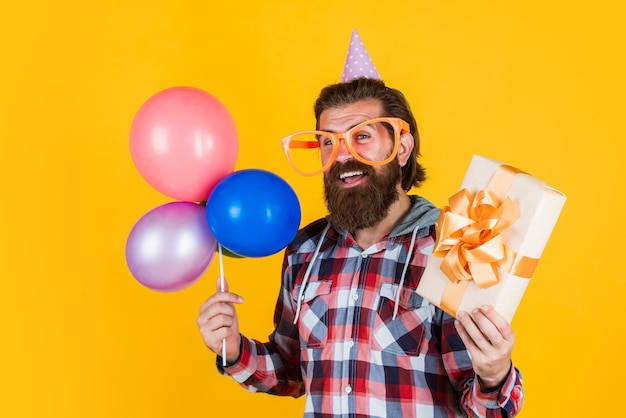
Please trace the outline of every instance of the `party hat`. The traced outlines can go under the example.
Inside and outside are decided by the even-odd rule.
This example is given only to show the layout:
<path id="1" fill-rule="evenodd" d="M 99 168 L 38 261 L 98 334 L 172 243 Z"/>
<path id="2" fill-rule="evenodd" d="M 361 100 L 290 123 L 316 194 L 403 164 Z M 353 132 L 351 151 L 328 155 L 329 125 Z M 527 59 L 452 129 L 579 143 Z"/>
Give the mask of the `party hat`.
<path id="1" fill-rule="evenodd" d="M 355 28 L 353 29 L 349 47 L 344 66 L 341 82 L 347 82 L 360 77 L 363 77 L 375 79 L 381 79 L 381 78 Z"/>

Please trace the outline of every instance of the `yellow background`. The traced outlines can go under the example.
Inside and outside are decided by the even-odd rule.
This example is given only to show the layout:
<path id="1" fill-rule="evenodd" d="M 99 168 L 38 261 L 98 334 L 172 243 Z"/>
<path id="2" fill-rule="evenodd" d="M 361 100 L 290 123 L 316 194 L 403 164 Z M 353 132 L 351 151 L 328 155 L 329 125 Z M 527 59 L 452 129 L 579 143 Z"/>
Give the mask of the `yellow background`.
<path id="1" fill-rule="evenodd" d="M 159 293 L 143 287 L 128 272 L 123 254 L 128 231 L 146 211 L 171 200 L 150 187 L 138 174 L 129 156 L 128 135 L 133 115 L 147 98 L 165 88 L 180 85 L 196 86 L 213 94 L 229 109 L 238 127 L 241 144 L 237 168 L 265 168 L 283 176 L 296 190 L 303 205 L 303 224 L 325 214 L 319 178 L 303 179 L 289 171 L 277 140 L 289 132 L 314 126 L 311 105 L 321 87 L 339 80 L 352 28 L 357 28 L 381 75 L 389 84 L 406 92 L 421 128 L 423 160 L 431 178 L 420 192 L 440 206 L 459 186 L 472 154 L 481 154 L 523 169 L 566 193 L 569 198 L 513 323 L 518 339 L 513 359 L 523 373 L 527 395 L 522 417 L 617 416 L 624 373 L 623 327 L 618 319 L 625 300 L 623 197 L 624 186 L 625 14 L 620 2 L 376 1 L 277 1 L 100 1 L 14 2 L 3 5 L 0 21 L 0 178 L 2 183 L 0 267 L 0 417 L 156 417 L 227 416 L 301 416 L 303 401 L 247 393 L 214 370 L 214 356 L 205 348 L 194 324 L 199 305 L 212 293 L 219 270 L 216 261 L 196 284 L 178 293 Z M 239 313 L 243 332 L 263 340 L 270 331 L 273 307 L 279 284 L 280 255 L 258 259 L 225 259 L 225 269 L 233 290 L 247 298 Z"/>

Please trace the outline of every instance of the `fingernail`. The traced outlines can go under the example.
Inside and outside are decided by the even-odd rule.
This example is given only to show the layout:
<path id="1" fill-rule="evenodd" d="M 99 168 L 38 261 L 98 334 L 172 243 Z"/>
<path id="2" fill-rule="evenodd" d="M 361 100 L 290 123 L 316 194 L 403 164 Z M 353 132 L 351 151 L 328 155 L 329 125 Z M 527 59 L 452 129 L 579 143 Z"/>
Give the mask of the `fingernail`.
<path id="1" fill-rule="evenodd" d="M 460 311 L 457 313 L 457 317 L 460 319 L 465 317 L 466 316 L 466 312 L 464 311 Z"/>
<path id="2" fill-rule="evenodd" d="M 489 305 L 484 305 L 480 308 L 484 313 L 485 311 L 485 313 L 489 311 L 490 308 Z"/>

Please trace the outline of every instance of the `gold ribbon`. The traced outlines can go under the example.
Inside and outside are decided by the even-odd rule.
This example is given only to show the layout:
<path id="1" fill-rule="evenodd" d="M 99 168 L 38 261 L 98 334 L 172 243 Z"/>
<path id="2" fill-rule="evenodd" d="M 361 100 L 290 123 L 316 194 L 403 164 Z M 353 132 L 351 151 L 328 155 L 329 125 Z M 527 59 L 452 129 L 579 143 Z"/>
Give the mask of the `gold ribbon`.
<path id="1" fill-rule="evenodd" d="M 500 282 L 499 268 L 521 277 L 530 278 L 538 260 L 520 255 L 505 245 L 500 234 L 519 218 L 519 210 L 513 201 L 506 195 L 515 176 L 523 172 L 513 167 L 503 165 L 497 169 L 486 189 L 481 190 L 474 196 L 465 188 L 449 198 L 449 206 L 443 207 L 436 225 L 437 237 L 432 255 L 442 258 L 441 269 L 450 281 L 447 285 L 441 300 L 441 308 L 455 316 L 469 282 L 473 280 L 479 288 L 486 288 Z"/>

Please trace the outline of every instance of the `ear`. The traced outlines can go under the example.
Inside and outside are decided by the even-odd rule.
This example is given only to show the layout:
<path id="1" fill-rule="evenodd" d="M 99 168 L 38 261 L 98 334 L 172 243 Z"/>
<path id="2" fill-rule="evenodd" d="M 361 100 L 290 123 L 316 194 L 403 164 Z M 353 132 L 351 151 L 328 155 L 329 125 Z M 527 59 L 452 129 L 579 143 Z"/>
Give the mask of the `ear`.
<path id="1" fill-rule="evenodd" d="M 400 143 L 398 151 L 398 156 L 397 156 L 399 164 L 402 168 L 405 166 L 409 158 L 414 147 L 414 136 L 410 133 L 405 133 L 400 135 Z"/>

